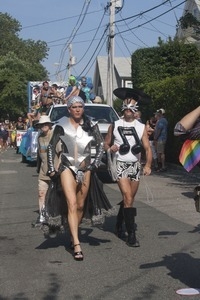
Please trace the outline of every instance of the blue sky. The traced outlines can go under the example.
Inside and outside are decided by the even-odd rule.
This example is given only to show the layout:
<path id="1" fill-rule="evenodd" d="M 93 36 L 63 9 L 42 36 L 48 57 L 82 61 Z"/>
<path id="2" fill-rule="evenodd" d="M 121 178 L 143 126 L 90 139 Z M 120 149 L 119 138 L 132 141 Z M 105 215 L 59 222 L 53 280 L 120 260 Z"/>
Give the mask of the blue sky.
<path id="1" fill-rule="evenodd" d="M 46 41 L 50 49 L 48 59 L 43 62 L 50 74 L 51 81 L 57 81 L 58 79 L 67 80 L 69 72 L 66 68 L 69 62 L 69 45 L 72 45 L 72 54 L 75 58 L 76 64 L 69 70 L 74 76 L 85 75 L 93 77 L 96 56 L 107 56 L 107 35 L 106 28 L 109 23 L 109 9 L 105 10 L 106 5 L 111 1 L 100 0 L 16 0 L 6 0 L 1 1 L 0 8 L 2 13 L 7 13 L 21 23 L 22 29 L 19 34 L 20 38 Z M 174 37 L 176 30 L 177 20 L 182 16 L 184 4 L 180 4 L 185 0 L 173 0 L 169 1 L 161 0 L 124 0 L 123 8 L 115 14 L 115 25 L 114 52 L 115 56 L 122 57 L 128 57 L 137 49 L 156 46 L 159 35 L 165 42 L 169 36 Z"/>

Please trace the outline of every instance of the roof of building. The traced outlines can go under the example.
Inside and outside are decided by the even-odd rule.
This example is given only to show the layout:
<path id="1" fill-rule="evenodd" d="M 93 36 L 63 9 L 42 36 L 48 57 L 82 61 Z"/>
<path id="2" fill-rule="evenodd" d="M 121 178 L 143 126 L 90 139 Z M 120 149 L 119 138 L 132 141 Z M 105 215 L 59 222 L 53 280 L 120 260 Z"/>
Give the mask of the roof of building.
<path id="1" fill-rule="evenodd" d="M 106 56 L 98 56 L 96 61 L 96 65 L 95 69 L 93 82 L 94 86 L 94 91 L 97 95 L 98 94 L 97 89 L 99 84 L 101 84 L 102 93 L 100 96 L 105 98 L 107 94 L 107 88 L 108 84 L 107 80 L 108 70 L 108 57 Z M 120 84 L 122 80 L 123 79 L 127 79 L 131 80 L 131 58 L 129 57 L 115 57 L 114 60 L 114 71 L 113 86 L 113 90 L 121 85 L 116 81 L 120 79 Z"/>

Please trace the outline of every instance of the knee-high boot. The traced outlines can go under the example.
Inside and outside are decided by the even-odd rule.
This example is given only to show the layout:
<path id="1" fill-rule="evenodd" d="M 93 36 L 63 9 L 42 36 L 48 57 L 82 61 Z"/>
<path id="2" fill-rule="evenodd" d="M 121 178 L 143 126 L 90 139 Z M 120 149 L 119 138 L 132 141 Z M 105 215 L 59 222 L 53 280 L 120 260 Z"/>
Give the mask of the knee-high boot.
<path id="1" fill-rule="evenodd" d="M 119 203 L 118 204 L 120 205 L 117 217 L 116 225 L 115 230 L 115 234 L 116 232 L 117 237 L 122 238 L 123 236 L 123 229 L 124 215 L 123 211 L 124 205 L 123 200 Z"/>
<path id="2" fill-rule="evenodd" d="M 124 219 L 128 235 L 127 241 L 127 245 L 131 247 L 138 247 L 140 246 L 138 240 L 136 239 L 135 228 L 135 224 L 136 208 L 131 207 L 129 208 L 124 208 Z"/>

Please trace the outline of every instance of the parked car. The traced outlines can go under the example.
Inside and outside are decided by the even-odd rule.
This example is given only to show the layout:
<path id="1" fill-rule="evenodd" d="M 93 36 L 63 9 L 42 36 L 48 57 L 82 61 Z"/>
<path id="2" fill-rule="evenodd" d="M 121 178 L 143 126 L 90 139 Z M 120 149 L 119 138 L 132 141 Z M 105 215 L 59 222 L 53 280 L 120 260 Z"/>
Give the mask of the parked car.
<path id="1" fill-rule="evenodd" d="M 29 162 L 35 163 L 37 160 L 37 145 L 38 131 L 36 128 L 32 127 L 30 127 L 23 135 L 21 140 L 18 152 L 19 153 L 22 155 L 22 163 Z"/>

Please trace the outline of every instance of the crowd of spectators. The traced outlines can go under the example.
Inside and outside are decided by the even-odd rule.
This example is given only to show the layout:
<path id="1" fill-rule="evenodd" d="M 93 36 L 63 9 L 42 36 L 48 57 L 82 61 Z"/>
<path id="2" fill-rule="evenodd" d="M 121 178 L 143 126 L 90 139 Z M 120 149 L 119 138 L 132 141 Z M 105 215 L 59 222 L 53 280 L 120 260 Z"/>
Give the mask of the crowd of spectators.
<path id="1" fill-rule="evenodd" d="M 0 123 L 0 152 L 6 151 L 9 147 L 17 149 L 17 130 L 26 130 L 27 128 L 27 120 L 20 116 L 19 116 L 17 120 L 18 121 L 1 120 Z"/>
<path id="2" fill-rule="evenodd" d="M 56 104 L 67 104 L 68 100 L 71 96 L 81 96 L 85 103 L 103 103 L 102 99 L 94 94 L 92 90 L 94 85 L 84 76 L 78 80 L 75 76 L 71 75 L 68 82 L 67 86 L 62 86 L 55 83 L 52 84 L 48 81 L 41 82 L 41 84 L 37 84 L 32 87 L 31 93 L 30 110 L 25 117 L 19 116 L 16 121 L 4 120 L 2 119 L 0 122 L 0 152 L 5 151 L 8 147 L 17 148 L 17 131 L 26 130 L 30 127 L 34 126 L 34 123 L 37 123 L 42 115 L 45 115 L 47 110 L 51 105 Z"/>

